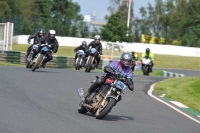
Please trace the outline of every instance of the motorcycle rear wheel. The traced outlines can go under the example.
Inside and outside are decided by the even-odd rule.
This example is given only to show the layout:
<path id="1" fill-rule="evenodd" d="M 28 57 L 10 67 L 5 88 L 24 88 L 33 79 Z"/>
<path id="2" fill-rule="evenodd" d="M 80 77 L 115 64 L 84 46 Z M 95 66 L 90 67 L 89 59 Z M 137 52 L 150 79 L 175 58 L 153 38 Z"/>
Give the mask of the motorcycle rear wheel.
<path id="1" fill-rule="evenodd" d="M 86 114 L 88 112 L 86 108 L 82 105 L 82 103 L 81 101 L 78 108 L 78 112 L 82 114 Z"/>

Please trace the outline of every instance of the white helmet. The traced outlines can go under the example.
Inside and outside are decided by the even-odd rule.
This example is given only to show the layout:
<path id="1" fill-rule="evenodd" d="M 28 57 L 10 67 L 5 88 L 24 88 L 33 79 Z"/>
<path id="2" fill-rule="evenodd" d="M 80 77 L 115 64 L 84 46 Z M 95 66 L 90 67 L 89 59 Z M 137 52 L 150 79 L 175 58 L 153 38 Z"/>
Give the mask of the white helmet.
<path id="1" fill-rule="evenodd" d="M 55 37 L 56 31 L 52 29 L 53 30 L 49 30 L 49 37 L 50 39 L 54 39 Z"/>
<path id="2" fill-rule="evenodd" d="M 100 36 L 99 35 L 95 35 L 94 39 L 96 40 L 100 40 Z"/>

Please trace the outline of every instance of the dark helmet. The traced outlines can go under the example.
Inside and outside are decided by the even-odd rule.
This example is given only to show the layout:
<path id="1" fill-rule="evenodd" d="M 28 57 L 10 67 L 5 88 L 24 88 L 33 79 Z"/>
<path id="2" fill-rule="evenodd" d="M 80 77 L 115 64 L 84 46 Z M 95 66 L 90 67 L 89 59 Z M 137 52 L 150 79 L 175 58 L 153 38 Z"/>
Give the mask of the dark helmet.
<path id="1" fill-rule="evenodd" d="M 132 64 L 132 60 L 133 58 L 131 54 L 127 53 L 123 53 L 120 58 L 120 61 L 122 65 L 122 67 L 128 67 Z"/>
<path id="2" fill-rule="evenodd" d="M 85 41 L 83 41 L 81 46 L 85 48 L 87 46 L 87 42 Z"/>
<path id="3" fill-rule="evenodd" d="M 56 31 L 54 30 L 49 30 L 49 31 L 48 35 L 49 39 L 54 39 L 55 37 Z"/>
<path id="4" fill-rule="evenodd" d="M 146 53 L 149 53 L 150 51 L 150 49 L 148 48 L 146 48 Z"/>
<path id="5" fill-rule="evenodd" d="M 45 34 L 45 30 L 42 28 L 40 28 L 39 30 L 38 28 L 37 35 L 41 36 Z"/>

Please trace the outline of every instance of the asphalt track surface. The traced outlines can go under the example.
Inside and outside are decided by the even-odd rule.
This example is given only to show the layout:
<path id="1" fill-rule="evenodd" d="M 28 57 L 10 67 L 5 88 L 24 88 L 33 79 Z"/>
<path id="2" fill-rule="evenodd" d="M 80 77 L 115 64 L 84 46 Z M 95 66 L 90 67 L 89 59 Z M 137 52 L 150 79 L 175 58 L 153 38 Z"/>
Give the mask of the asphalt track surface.
<path id="1" fill-rule="evenodd" d="M 96 72 L 86 73 L 83 71 L 56 69 L 40 69 L 33 72 L 29 69 L 21 67 L 0 67 L 0 133 L 82 133 L 80 132 L 89 133 L 200 133 L 200 125 L 177 112 L 147 95 L 147 91 L 152 84 L 165 79 L 160 77 L 151 77 L 135 75 L 134 77 L 135 87 L 135 92 L 132 92 L 127 89 L 122 97 L 122 99 L 103 120 L 99 120 L 95 119 L 94 115 L 89 114 L 83 115 L 78 113 L 77 109 L 80 99 L 77 92 L 77 88 L 81 87 L 86 89 L 90 86 L 92 81 L 96 75 L 101 76 L 103 73 L 94 73 Z"/>

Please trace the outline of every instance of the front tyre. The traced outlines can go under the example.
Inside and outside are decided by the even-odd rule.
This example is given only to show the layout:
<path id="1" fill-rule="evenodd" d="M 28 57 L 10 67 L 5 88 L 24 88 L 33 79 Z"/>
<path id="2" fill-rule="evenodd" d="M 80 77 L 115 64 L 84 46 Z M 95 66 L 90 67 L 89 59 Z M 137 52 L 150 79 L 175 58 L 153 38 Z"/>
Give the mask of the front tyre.
<path id="1" fill-rule="evenodd" d="M 31 68 L 33 72 L 34 70 L 35 72 L 35 70 L 42 61 L 43 59 L 43 55 L 41 54 L 40 53 L 39 57 L 36 58 L 38 58 L 37 61 L 34 65 L 35 66 L 31 66 L 33 67 Z"/>
<path id="2" fill-rule="evenodd" d="M 98 109 L 96 113 L 96 119 L 102 119 L 110 112 L 113 107 L 114 105 L 115 107 L 116 101 L 116 100 L 112 98 L 107 98 L 107 104 L 103 107 L 100 106 Z"/>
<path id="3" fill-rule="evenodd" d="M 75 68 L 77 70 L 80 70 L 80 58 L 78 58 L 78 62 L 77 60 Z"/>
<path id="4" fill-rule="evenodd" d="M 90 72 L 91 68 L 92 57 L 90 57 L 89 56 L 88 61 L 86 65 L 85 72 Z"/>

